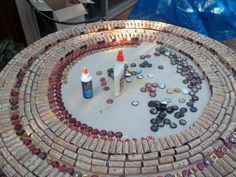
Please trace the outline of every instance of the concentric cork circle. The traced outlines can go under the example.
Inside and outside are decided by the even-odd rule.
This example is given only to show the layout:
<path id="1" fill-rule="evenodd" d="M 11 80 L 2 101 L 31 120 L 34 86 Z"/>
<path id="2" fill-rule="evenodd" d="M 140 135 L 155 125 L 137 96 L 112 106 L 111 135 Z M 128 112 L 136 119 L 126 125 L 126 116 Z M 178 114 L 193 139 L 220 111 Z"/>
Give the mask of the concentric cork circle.
<path id="1" fill-rule="evenodd" d="M 79 176 L 88 177 L 123 176 L 148 177 L 231 177 L 236 176 L 236 98 L 236 53 L 221 43 L 192 31 L 180 27 L 158 22 L 134 20 L 128 21 L 112 21 L 100 22 L 76 26 L 47 36 L 29 46 L 14 57 L 0 73 L 0 167 L 8 177 L 18 176 L 27 177 L 35 176 L 46 177 Z M 116 54 L 122 48 L 126 61 L 126 89 L 124 94 L 117 98 L 113 96 L 113 84 L 112 75 Z M 80 80 L 82 69 L 86 64 L 93 77 L 94 91 L 94 96 L 90 101 L 82 98 Z"/>

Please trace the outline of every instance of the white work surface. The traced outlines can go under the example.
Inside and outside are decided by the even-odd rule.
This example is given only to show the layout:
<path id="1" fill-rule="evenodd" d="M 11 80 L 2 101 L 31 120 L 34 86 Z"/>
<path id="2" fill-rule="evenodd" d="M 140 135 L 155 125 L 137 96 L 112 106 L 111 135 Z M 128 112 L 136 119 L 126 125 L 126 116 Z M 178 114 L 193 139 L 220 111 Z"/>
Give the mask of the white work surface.
<path id="1" fill-rule="evenodd" d="M 167 124 L 156 132 L 152 132 L 150 129 L 151 126 L 150 119 L 157 116 L 149 113 L 150 108 L 147 105 L 148 101 L 153 100 L 162 100 L 169 96 L 173 101 L 167 105 L 176 105 L 188 108 L 185 103 L 179 103 L 178 98 L 185 98 L 187 102 L 191 97 L 182 93 L 167 94 L 165 89 L 169 88 L 179 88 L 184 89 L 188 87 L 182 82 L 185 77 L 182 76 L 176 72 L 176 65 L 171 65 L 168 57 L 162 55 L 159 57 L 154 56 L 155 49 L 158 45 L 146 42 L 136 47 L 127 47 L 123 48 L 126 63 L 130 63 L 135 62 L 137 65 L 135 68 L 129 67 L 131 71 L 139 68 L 138 64 L 144 61 L 144 60 L 139 59 L 139 56 L 149 54 L 153 56 L 149 59 L 145 59 L 154 66 L 150 68 L 142 68 L 144 78 L 141 80 L 137 79 L 136 76 L 132 76 L 134 82 L 125 84 L 125 91 L 120 97 L 113 97 L 113 80 L 107 76 L 107 69 L 113 67 L 115 62 L 118 49 L 103 51 L 92 54 L 87 56 L 74 65 L 69 71 L 67 78 L 68 83 L 62 85 L 62 98 L 67 110 L 78 120 L 100 130 L 102 129 L 115 131 L 121 131 L 125 137 L 135 137 L 133 138 L 145 137 L 149 135 L 156 137 L 161 137 L 175 134 L 192 125 L 202 114 L 209 101 L 210 95 L 210 91 L 208 83 L 206 80 L 203 81 L 202 88 L 196 95 L 201 99 L 194 104 L 198 111 L 193 113 L 188 110 L 183 119 L 187 120 L 187 125 L 183 126 L 179 124 L 179 119 L 174 118 L 174 114 L 167 114 L 167 118 L 174 122 L 179 126 L 175 129 L 171 129 Z M 84 99 L 82 95 L 81 81 L 80 80 L 81 74 L 84 66 L 88 67 L 89 71 L 93 78 L 94 97 L 91 99 Z M 153 98 L 150 97 L 148 93 L 141 93 L 140 88 L 144 86 L 146 82 L 150 82 L 165 83 L 167 87 L 164 89 L 157 88 L 157 96 Z M 110 88 L 110 91 L 104 91 L 102 86 L 100 84 L 100 77 L 105 77 Z M 189 58 L 188 63 L 192 65 L 198 73 L 203 74 Z M 114 103 L 109 105 L 105 101 L 110 98 L 114 99 Z M 132 106 L 131 103 L 134 100 L 140 101 L 138 106 Z M 99 70 L 103 72 L 102 76 L 97 76 L 95 72 Z M 151 79 L 146 76 L 150 73 L 154 74 L 154 78 Z M 161 70 L 156 67 L 159 65 L 163 65 L 165 69 Z"/>

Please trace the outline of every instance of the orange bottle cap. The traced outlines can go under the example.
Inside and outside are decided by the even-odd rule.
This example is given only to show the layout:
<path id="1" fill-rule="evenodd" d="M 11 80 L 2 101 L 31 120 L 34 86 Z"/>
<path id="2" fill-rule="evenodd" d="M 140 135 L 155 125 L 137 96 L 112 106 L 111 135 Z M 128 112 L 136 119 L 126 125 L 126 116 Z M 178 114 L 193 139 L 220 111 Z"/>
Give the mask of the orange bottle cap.
<path id="1" fill-rule="evenodd" d="M 84 69 L 83 74 L 86 75 L 88 74 L 88 70 L 85 66 Z"/>
<path id="2" fill-rule="evenodd" d="M 117 57 L 117 61 L 121 61 L 120 62 L 124 61 L 124 56 L 122 50 L 121 50 L 119 51 L 118 52 Z"/>

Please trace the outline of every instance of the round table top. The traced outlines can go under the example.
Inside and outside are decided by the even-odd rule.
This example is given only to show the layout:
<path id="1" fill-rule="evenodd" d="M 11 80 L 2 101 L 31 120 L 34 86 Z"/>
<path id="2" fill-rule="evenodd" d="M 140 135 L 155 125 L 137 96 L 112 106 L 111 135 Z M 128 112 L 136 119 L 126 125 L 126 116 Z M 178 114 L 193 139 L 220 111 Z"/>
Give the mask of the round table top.
<path id="1" fill-rule="evenodd" d="M 109 68 L 113 68 L 116 61 L 116 55 L 120 48 L 96 53 L 87 56 L 70 68 L 67 77 L 67 83 L 62 85 L 62 97 L 66 108 L 72 115 L 80 121 L 100 130 L 110 130 L 116 132 L 121 131 L 126 138 L 137 138 L 150 136 L 157 137 L 162 137 L 171 135 L 180 132 L 194 124 L 199 117 L 203 114 L 204 110 L 208 103 L 210 98 L 210 89 L 206 78 L 201 85 L 203 88 L 196 93 L 201 100 L 194 103 L 195 107 L 197 107 L 198 111 L 193 113 L 186 104 L 191 97 L 189 94 L 184 94 L 182 90 L 191 90 L 182 82 L 186 77 L 182 76 L 176 72 L 177 65 L 171 65 L 170 59 L 167 56 L 163 55 L 157 57 L 154 55 L 156 47 L 157 48 L 161 46 L 153 43 L 142 42 L 139 46 L 122 48 L 125 58 L 125 62 L 130 66 L 131 63 L 136 63 L 136 67 L 129 67 L 130 72 L 135 71 L 140 69 L 142 71 L 143 79 L 138 79 L 136 75 L 132 77 L 132 82 L 125 83 L 125 91 L 121 96 L 117 97 L 114 96 L 114 80 L 108 76 L 107 71 Z M 169 99 L 172 101 L 166 106 L 176 105 L 180 108 L 188 108 L 188 111 L 183 118 L 188 122 L 184 127 L 179 124 L 180 118 L 175 118 L 173 113 L 168 115 L 167 118 L 178 125 L 175 129 L 165 126 L 157 132 L 150 131 L 151 122 L 150 124 L 150 119 L 157 117 L 158 114 L 150 114 L 148 104 L 148 102 L 152 100 L 164 101 Z M 91 99 L 83 99 L 80 77 L 84 66 L 89 67 L 89 71 L 93 78 L 94 97 Z M 148 92 L 143 93 L 139 90 L 147 83 L 152 83 L 165 84 L 164 90 L 159 87 L 157 89 L 155 97 L 150 97 Z M 106 78 L 110 90 L 104 91 L 99 80 L 103 77 Z M 140 68 L 138 65 L 144 61 L 147 61 L 153 65 L 149 68 Z M 203 74 L 195 64 L 188 58 L 188 64 L 194 67 L 197 73 Z M 173 90 L 176 88 L 181 88 L 181 93 L 174 93 L 168 94 L 167 91 L 169 89 Z M 152 54 L 151 58 L 144 60 L 139 56 Z M 107 99 L 113 99 L 114 103 L 110 104 L 105 103 Z M 140 105 L 136 106 L 131 105 L 132 101 L 138 101 Z M 98 76 L 95 73 L 101 70 L 103 74 Z M 180 103 L 178 99 L 184 99 L 185 103 Z M 158 69 L 159 65 L 164 66 L 164 69 Z M 154 76 L 151 78 L 147 76 L 150 74 Z"/>
<path id="2" fill-rule="evenodd" d="M 162 176 L 166 177 L 191 176 L 235 176 L 236 113 L 235 105 L 236 81 L 236 71 L 235 52 L 218 42 L 190 30 L 159 22 L 135 20 L 99 22 L 81 25 L 51 34 L 32 44 L 15 56 L 5 67 L 0 74 L 0 167 L 7 176 L 81 176 L 85 177 L 108 176 Z M 113 88 L 112 69 L 116 59 L 117 51 L 122 49 L 125 57 L 126 71 L 125 93 L 118 97 L 113 96 Z M 84 66 L 87 66 L 93 78 L 94 97 L 90 99 L 83 99 L 80 78 Z M 136 106 L 132 105 L 133 101 L 139 102 Z M 107 103 L 108 99 L 113 100 L 112 104 Z M 141 87 L 147 92 L 140 92 Z M 130 66 L 134 62 L 136 66 Z"/>

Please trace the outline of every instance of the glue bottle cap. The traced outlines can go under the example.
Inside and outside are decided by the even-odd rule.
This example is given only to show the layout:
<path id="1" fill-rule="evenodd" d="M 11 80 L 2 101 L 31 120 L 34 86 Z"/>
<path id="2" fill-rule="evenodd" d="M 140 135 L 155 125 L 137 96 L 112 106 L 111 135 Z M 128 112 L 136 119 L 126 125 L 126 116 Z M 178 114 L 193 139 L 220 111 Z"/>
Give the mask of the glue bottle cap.
<path id="1" fill-rule="evenodd" d="M 83 73 L 84 75 L 88 75 L 89 73 L 87 68 L 85 66 L 84 69 Z"/>
<path id="2" fill-rule="evenodd" d="M 118 52 L 117 57 L 117 61 L 122 62 L 124 61 L 123 51 L 121 50 L 119 51 Z"/>

